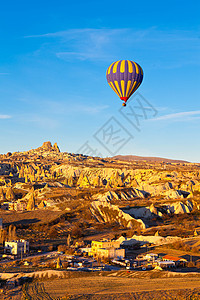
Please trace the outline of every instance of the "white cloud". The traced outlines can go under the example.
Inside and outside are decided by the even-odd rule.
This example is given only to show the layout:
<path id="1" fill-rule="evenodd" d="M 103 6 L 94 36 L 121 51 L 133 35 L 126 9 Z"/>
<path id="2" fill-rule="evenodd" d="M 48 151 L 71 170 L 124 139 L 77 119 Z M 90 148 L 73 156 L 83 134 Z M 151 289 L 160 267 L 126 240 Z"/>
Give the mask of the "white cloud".
<path id="1" fill-rule="evenodd" d="M 126 58 L 134 56 L 140 59 L 141 55 L 147 55 L 149 52 L 152 57 L 154 62 L 149 65 L 152 69 L 172 69 L 179 68 L 186 65 L 199 65 L 199 52 L 200 48 L 198 32 L 194 31 L 178 30 L 162 30 L 164 31 L 158 30 L 155 26 L 140 30 L 136 30 L 132 28 L 117 28 L 113 29 L 107 28 L 95 28 L 71 29 L 63 31 L 26 36 L 25 38 L 38 38 L 41 42 L 40 48 L 35 51 L 34 55 L 53 55 L 58 58 L 67 61 L 103 61 L 108 62 L 119 59 L 122 57 Z M 188 57 L 188 52 L 191 55 Z"/>
<path id="2" fill-rule="evenodd" d="M 25 115 L 18 116 L 20 122 L 25 123 L 30 123 L 34 124 L 34 126 L 44 129 L 50 129 L 52 130 L 58 128 L 60 126 L 60 122 L 54 118 L 48 117 L 44 115 L 27 114 Z"/>
<path id="3" fill-rule="evenodd" d="M 1 115 L 0 113 L 0 119 L 8 119 L 13 118 L 9 115 Z"/>
<path id="4" fill-rule="evenodd" d="M 60 31 L 52 33 L 48 33 L 44 34 L 36 35 L 25 36 L 25 38 L 29 38 L 52 37 L 60 37 L 68 39 L 70 38 L 73 39 L 77 38 L 78 35 L 79 37 L 83 34 L 88 34 L 93 38 L 100 40 L 107 38 L 105 37 L 110 35 L 122 33 L 128 29 L 108 29 L 104 28 L 100 29 L 92 28 L 85 28 L 81 29 L 77 28 L 79 29 L 71 29 L 63 31 Z"/>
<path id="5" fill-rule="evenodd" d="M 26 36 L 25 38 L 44 38 L 48 39 L 48 51 L 50 44 L 55 54 L 58 58 L 65 60 L 70 60 L 74 59 L 83 60 L 93 60 L 100 59 L 107 60 L 108 56 L 112 58 L 112 53 L 109 54 L 112 43 L 117 40 L 121 35 L 124 36 L 127 29 L 99 29 L 86 28 L 82 29 L 72 29 L 53 33 L 49 33 L 38 35 Z"/>
<path id="6" fill-rule="evenodd" d="M 165 121 L 169 120 L 176 121 L 186 121 L 195 119 L 199 119 L 200 117 L 200 110 L 198 110 L 196 111 L 181 112 L 170 114 L 164 115 L 150 120 L 153 121 Z"/>
<path id="7" fill-rule="evenodd" d="M 46 100 L 45 103 L 45 108 L 49 111 L 47 112 L 60 115 L 73 114 L 85 114 L 94 115 L 100 113 L 104 110 L 105 110 L 110 106 L 106 105 L 93 105 L 95 104 L 88 105 L 90 104 L 74 103 L 74 102 L 69 106 L 70 105 L 66 102 L 61 102 L 50 100 Z M 85 99 L 82 99 L 82 103 L 84 100 Z"/>
<path id="8" fill-rule="evenodd" d="M 83 112 L 90 114 L 95 114 L 99 113 L 104 110 L 108 108 L 109 107 L 108 105 L 96 106 L 90 106 L 82 105 L 78 105 L 74 107 L 74 111 L 82 112 L 85 113 Z"/>

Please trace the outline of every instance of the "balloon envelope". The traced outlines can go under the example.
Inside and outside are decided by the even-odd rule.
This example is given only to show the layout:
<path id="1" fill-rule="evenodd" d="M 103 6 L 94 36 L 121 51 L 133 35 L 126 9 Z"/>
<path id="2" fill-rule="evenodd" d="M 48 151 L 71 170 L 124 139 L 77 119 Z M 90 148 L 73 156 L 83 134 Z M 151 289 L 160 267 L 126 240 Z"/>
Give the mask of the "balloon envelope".
<path id="1" fill-rule="evenodd" d="M 120 61 L 113 62 L 108 68 L 106 74 L 106 76 L 108 83 L 115 92 L 120 98 L 122 100 L 126 102 L 130 97 L 138 88 L 142 82 L 143 78 L 143 71 L 139 64 L 129 60 L 118 60 Z"/>

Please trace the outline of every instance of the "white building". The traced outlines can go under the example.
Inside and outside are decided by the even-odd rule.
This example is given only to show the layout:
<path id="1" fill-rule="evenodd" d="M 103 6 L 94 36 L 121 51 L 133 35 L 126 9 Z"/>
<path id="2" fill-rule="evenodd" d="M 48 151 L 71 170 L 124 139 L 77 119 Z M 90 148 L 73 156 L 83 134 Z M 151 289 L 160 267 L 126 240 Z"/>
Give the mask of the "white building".
<path id="1" fill-rule="evenodd" d="M 158 256 L 158 254 L 152 253 L 148 253 L 142 257 L 144 258 L 142 259 L 145 259 L 149 261 L 153 261 L 157 260 Z"/>
<path id="2" fill-rule="evenodd" d="M 97 255 L 95 256 L 102 258 L 111 258 L 124 259 L 125 257 L 125 249 L 120 248 L 116 248 L 112 247 L 114 248 L 99 248 L 97 251 Z"/>
<path id="3" fill-rule="evenodd" d="M 88 253 L 90 256 L 102 258 L 124 258 L 125 256 L 125 249 L 120 248 L 120 241 L 116 240 L 102 240 L 100 241 L 92 241 L 90 251 L 88 251 Z"/>
<path id="4" fill-rule="evenodd" d="M 22 256 L 27 255 L 29 252 L 29 242 L 21 239 L 21 240 L 5 242 L 4 253 L 9 254 L 15 255 L 19 257 Z"/>
<path id="5" fill-rule="evenodd" d="M 175 262 L 171 261 L 167 260 L 169 261 L 160 261 L 158 262 L 158 266 L 162 268 L 170 268 L 175 267 Z"/>

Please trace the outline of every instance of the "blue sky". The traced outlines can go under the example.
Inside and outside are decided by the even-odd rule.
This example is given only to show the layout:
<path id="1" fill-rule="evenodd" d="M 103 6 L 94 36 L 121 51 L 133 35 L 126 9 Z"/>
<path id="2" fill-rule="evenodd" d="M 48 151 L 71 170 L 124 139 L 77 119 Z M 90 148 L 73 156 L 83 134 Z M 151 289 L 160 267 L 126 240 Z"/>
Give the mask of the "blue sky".
<path id="1" fill-rule="evenodd" d="M 77 152 L 85 143 L 103 156 L 110 156 L 114 154 L 126 154 L 168 157 L 200 162 L 200 141 L 199 137 L 200 121 L 199 89 L 200 75 L 200 24 L 199 19 L 200 5 L 199 1 L 143 1 L 135 3 L 134 1 L 58 1 L 26 1 L 20 0 L 1 3 L 0 18 L 0 102 L 0 153 L 28 150 L 39 146 L 45 141 L 57 142 L 62 151 Z M 120 59 L 128 59 L 138 62 L 144 70 L 144 80 L 138 91 L 158 112 L 140 119 L 140 131 L 136 130 L 130 122 L 120 112 L 122 102 L 106 82 L 105 73 L 110 63 Z M 124 130 L 122 147 L 112 148 L 106 140 L 100 143 L 95 134 L 107 124 L 111 117 L 118 121 L 132 137 L 128 140 Z M 135 103 L 134 98 L 126 109 Z"/>

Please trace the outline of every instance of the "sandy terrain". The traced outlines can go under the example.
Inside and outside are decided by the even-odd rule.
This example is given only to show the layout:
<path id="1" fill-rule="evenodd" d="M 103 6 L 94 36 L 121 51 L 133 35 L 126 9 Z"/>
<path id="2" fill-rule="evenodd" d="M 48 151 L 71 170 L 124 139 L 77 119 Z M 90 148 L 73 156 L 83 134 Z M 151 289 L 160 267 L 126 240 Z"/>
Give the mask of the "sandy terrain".
<path id="1" fill-rule="evenodd" d="M 131 299 L 130 295 L 130 294 L 134 293 L 137 297 L 132 299 L 139 299 L 137 293 L 145 292 L 154 291 L 162 291 L 162 295 L 166 294 L 163 291 L 176 290 L 180 293 L 180 290 L 187 289 L 199 289 L 200 293 L 200 278 L 166 278 L 146 279 L 115 277 L 91 277 L 87 278 L 62 279 L 50 281 L 46 281 L 44 284 L 45 290 L 48 291 L 49 295 L 53 298 L 61 297 L 67 294 L 74 295 L 85 295 L 89 294 L 91 299 L 123 299 Z M 129 298 L 127 297 L 129 293 Z"/>
<path id="2" fill-rule="evenodd" d="M 56 300 L 60 299 L 69 299 L 73 300 L 77 299 L 108 300 L 120 299 L 129 300 L 152 300 L 159 299 L 166 300 L 170 299 L 183 300 L 195 300 L 200 299 L 200 276 L 196 273 L 189 273 L 155 272 L 132 272 L 122 271 L 105 273 L 105 272 L 99 274 L 97 273 L 67 272 L 68 278 L 54 278 L 51 276 L 59 276 L 58 272 L 55 271 L 55 274 L 50 274 L 52 279 L 40 279 L 31 283 L 27 283 L 22 287 L 18 287 L 12 290 L 4 290 L 4 294 L 0 294 L 0 300 L 7 300 L 11 299 L 15 300 L 36 299 Z"/>

